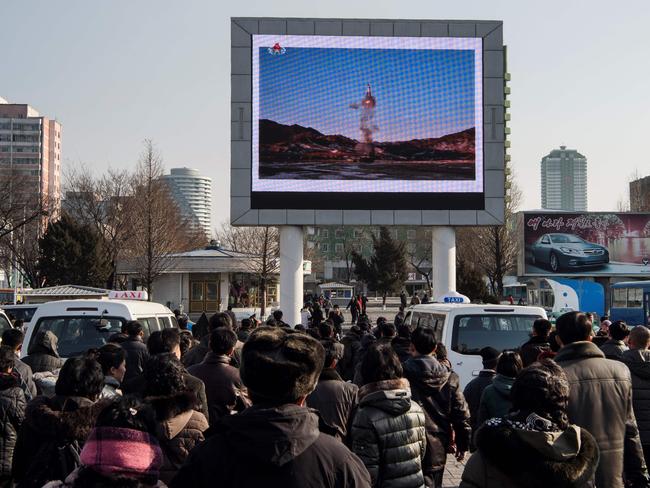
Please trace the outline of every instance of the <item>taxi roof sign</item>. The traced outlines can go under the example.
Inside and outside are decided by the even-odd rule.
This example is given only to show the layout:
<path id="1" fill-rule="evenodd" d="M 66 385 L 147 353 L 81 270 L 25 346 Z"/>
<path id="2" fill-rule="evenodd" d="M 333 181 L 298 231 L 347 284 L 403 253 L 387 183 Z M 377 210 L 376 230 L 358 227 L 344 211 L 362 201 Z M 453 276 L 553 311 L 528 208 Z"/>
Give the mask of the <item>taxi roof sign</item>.
<path id="1" fill-rule="evenodd" d="M 472 301 L 466 296 L 455 291 L 450 291 L 439 297 L 436 301 L 442 303 L 463 303 L 468 304 Z"/>
<path id="2" fill-rule="evenodd" d="M 135 300 L 148 301 L 148 295 L 147 291 L 143 290 L 110 290 L 108 296 L 109 299 L 130 300 Z"/>

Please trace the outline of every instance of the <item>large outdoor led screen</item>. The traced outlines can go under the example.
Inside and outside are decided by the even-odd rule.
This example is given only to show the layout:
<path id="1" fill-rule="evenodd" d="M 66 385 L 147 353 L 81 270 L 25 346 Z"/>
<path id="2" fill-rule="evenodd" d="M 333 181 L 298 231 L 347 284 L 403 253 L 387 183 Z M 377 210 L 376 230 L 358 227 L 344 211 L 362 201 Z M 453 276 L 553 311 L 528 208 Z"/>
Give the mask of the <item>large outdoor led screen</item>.
<path id="1" fill-rule="evenodd" d="M 251 208 L 299 208 L 482 209 L 484 205 L 483 150 L 483 106 L 482 39 L 477 37 L 374 37 L 352 36 L 252 35 L 252 129 Z"/>

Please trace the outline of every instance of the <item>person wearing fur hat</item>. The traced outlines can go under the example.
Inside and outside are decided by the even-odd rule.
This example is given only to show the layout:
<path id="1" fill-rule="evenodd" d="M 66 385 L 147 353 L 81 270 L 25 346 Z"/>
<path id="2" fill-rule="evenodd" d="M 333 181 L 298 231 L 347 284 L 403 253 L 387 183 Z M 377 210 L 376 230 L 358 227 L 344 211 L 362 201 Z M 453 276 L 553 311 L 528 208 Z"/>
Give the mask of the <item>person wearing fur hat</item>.
<path id="1" fill-rule="evenodd" d="M 389 343 L 378 342 L 369 348 L 360 366 L 360 372 L 363 384 L 359 391 L 359 406 L 352 425 L 352 449 L 361 459 L 370 473 L 373 487 L 382 488 L 418 488 L 424 486 L 425 480 L 422 465 L 426 450 L 425 414 L 420 406 L 412 400 L 409 382 L 403 376 L 402 364 Z"/>
<path id="2" fill-rule="evenodd" d="M 334 437 L 319 432 L 319 419 L 316 411 L 304 406 L 306 397 L 313 391 L 324 364 L 324 350 L 319 342 L 306 334 L 294 333 L 278 327 L 261 327 L 252 332 L 242 351 L 241 378 L 254 405 L 240 413 L 222 418 L 214 428 L 214 435 L 192 451 L 188 459 L 171 483 L 172 488 L 234 487 L 297 488 L 335 488 L 370 487 L 370 476 L 359 458 Z"/>
<path id="3" fill-rule="evenodd" d="M 19 486 L 27 488 L 41 488 L 47 481 L 64 479 L 77 467 L 79 450 L 87 438 L 95 423 L 98 414 L 105 405 L 97 402 L 104 385 L 104 378 L 100 364 L 93 359 L 85 357 L 68 358 L 60 371 L 55 387 L 55 397 L 38 396 L 27 405 L 24 421 L 19 432 L 14 453 L 12 473 Z"/>
<path id="4" fill-rule="evenodd" d="M 195 394 L 187 388 L 184 368 L 176 356 L 170 353 L 152 355 L 145 368 L 145 398 L 154 408 L 158 425 L 156 433 L 163 452 L 163 463 L 160 474 L 160 479 L 166 483 L 170 481 L 184 462 L 192 449 L 205 439 L 204 433 L 209 427 L 206 417 L 194 408 L 197 404 L 197 399 Z"/>
<path id="5" fill-rule="evenodd" d="M 505 416 L 488 419 L 476 434 L 477 451 L 468 461 L 463 472 L 460 488 L 583 488 L 592 487 L 599 458 L 599 450 L 596 441 L 588 431 L 569 423 L 567 411 L 569 399 L 569 382 L 563 370 L 551 360 L 545 359 L 530 366 L 521 371 L 513 385 L 511 393 L 513 405 L 511 413 Z"/>
<path id="6" fill-rule="evenodd" d="M 159 473 L 163 460 L 163 455 L 155 435 L 156 427 L 155 413 L 149 404 L 143 402 L 135 397 L 118 397 L 101 412 L 80 454 L 80 466 L 63 480 L 49 482 L 42 488 L 83 488 L 100 486 L 106 488 L 165 488 L 165 484 L 159 480 Z"/>

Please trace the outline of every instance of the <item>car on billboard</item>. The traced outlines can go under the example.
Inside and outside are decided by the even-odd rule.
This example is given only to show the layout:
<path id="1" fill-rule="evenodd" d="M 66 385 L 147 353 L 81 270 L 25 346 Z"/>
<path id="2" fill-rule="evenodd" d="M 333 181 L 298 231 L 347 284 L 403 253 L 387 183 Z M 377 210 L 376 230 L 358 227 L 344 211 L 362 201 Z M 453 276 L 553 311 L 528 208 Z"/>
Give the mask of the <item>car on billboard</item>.
<path id="1" fill-rule="evenodd" d="M 548 233 L 541 236 L 531 245 L 531 264 L 547 266 L 551 271 L 556 272 L 566 269 L 572 269 L 584 267 L 598 267 L 609 263 L 609 252 L 607 248 L 601 245 L 587 241 L 574 234 L 562 233 Z"/>

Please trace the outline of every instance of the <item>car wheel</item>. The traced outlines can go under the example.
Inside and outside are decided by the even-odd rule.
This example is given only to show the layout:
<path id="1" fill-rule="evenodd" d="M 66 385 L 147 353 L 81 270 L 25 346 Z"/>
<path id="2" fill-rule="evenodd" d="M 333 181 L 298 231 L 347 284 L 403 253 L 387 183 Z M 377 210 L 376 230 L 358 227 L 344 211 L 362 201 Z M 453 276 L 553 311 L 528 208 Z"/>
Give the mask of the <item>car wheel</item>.
<path id="1" fill-rule="evenodd" d="M 556 254 L 555 253 L 551 253 L 550 255 L 549 262 L 550 267 L 553 272 L 555 272 L 559 271 L 559 260 Z"/>

